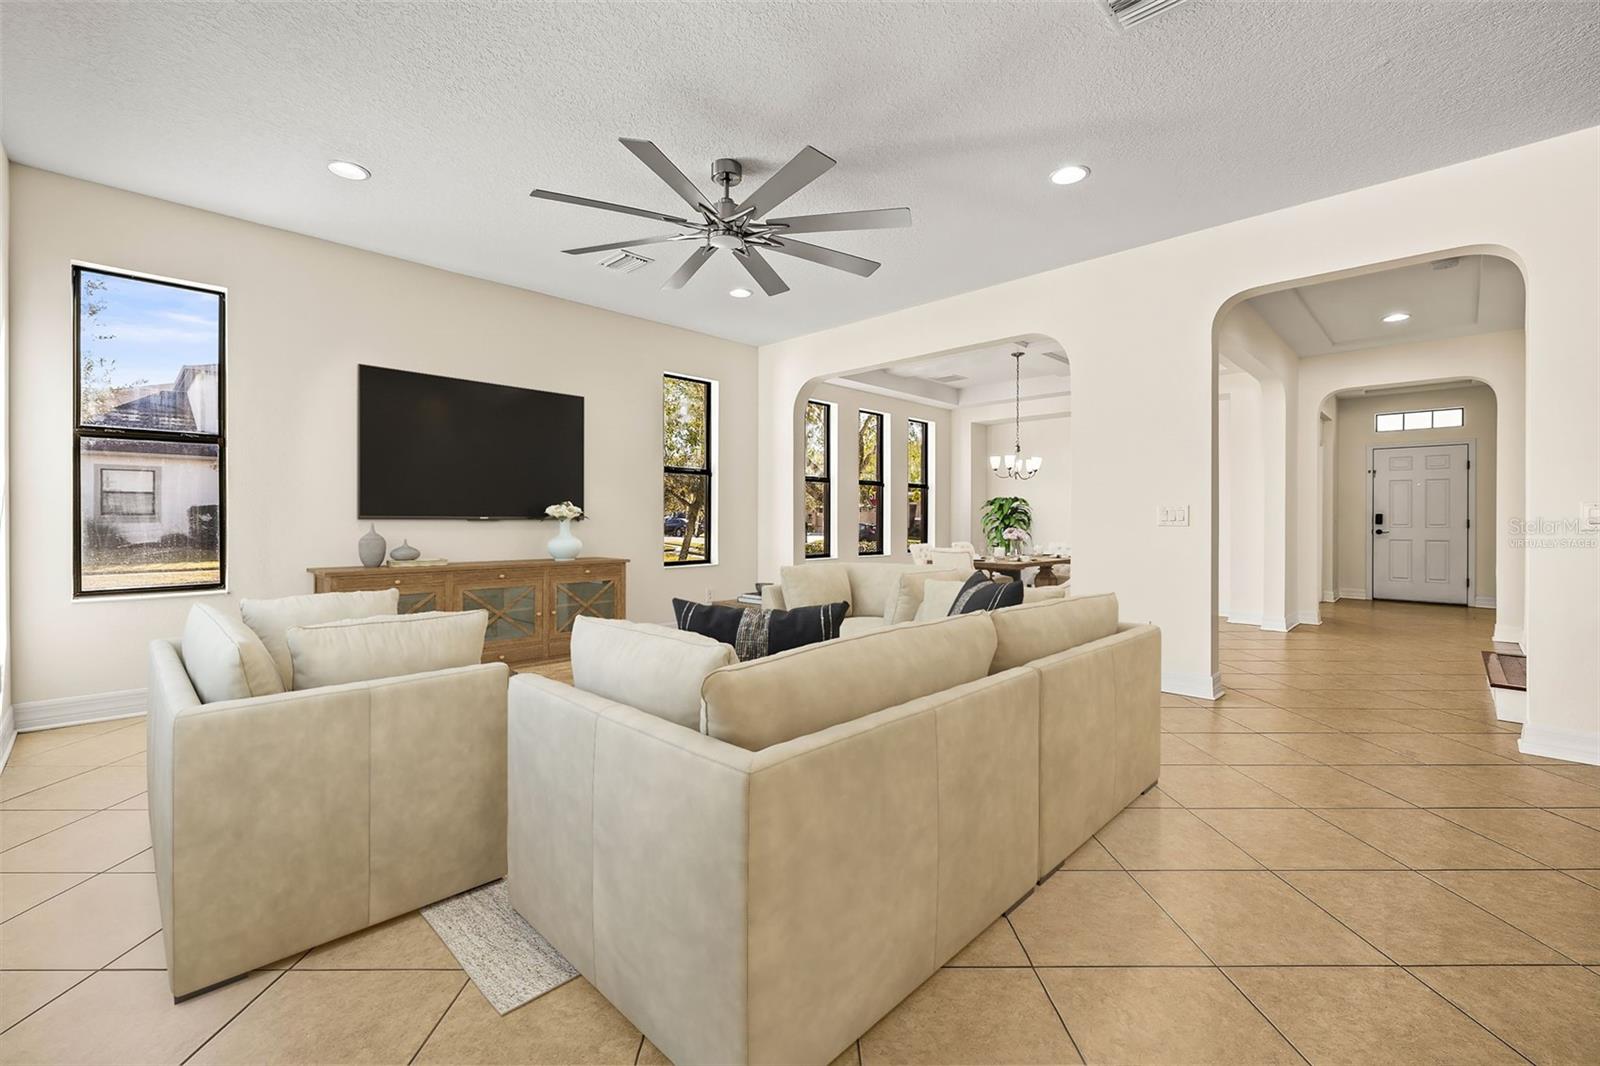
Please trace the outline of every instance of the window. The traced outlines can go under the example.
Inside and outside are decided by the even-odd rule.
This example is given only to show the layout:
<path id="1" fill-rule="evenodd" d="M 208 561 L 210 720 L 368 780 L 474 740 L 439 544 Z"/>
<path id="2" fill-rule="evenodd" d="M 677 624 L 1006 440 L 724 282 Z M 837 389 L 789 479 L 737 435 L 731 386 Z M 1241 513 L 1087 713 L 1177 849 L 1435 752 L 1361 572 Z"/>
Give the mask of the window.
<path id="1" fill-rule="evenodd" d="M 883 517 L 883 452 L 882 441 L 885 415 L 876 412 L 860 411 L 858 437 L 859 462 L 858 555 L 882 555 L 886 552 Z"/>
<path id="2" fill-rule="evenodd" d="M 1383 413 L 1376 415 L 1376 432 L 1392 432 L 1396 431 L 1458 428 L 1464 426 L 1464 408 L 1452 408 L 1429 410 Z"/>
<path id="3" fill-rule="evenodd" d="M 906 447 L 908 545 L 929 543 L 929 518 L 931 499 L 928 450 L 931 438 L 931 425 L 925 421 L 910 419 L 908 423 L 908 433 Z"/>
<path id="4" fill-rule="evenodd" d="M 135 469 L 131 468 L 100 467 L 99 505 L 98 514 L 105 516 L 152 517 L 157 514 L 156 479 L 157 471 L 152 468 Z"/>
<path id="5" fill-rule="evenodd" d="M 712 561 L 712 382 L 668 374 L 663 376 L 663 448 L 664 478 L 663 561 L 665 565 L 705 564 Z"/>
<path id="6" fill-rule="evenodd" d="M 225 576 L 224 455 L 224 293 L 215 290 L 75 266 L 72 271 L 74 294 L 74 471 L 75 547 L 74 592 L 77 596 L 223 588 Z"/>
<path id="7" fill-rule="evenodd" d="M 832 556 L 831 532 L 832 518 L 831 479 L 832 460 L 831 451 L 831 405 L 817 401 L 808 401 L 805 422 L 805 554 L 807 558 L 823 558 Z"/>

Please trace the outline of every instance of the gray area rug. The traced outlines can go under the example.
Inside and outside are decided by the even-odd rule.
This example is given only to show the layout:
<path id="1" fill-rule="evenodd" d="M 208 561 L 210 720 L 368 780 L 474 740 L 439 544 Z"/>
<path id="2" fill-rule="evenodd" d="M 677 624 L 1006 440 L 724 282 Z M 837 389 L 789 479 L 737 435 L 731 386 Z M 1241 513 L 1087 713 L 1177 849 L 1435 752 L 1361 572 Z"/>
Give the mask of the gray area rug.
<path id="1" fill-rule="evenodd" d="M 421 913 L 491 1005 L 502 1015 L 577 977 L 577 970 L 510 905 L 507 885 L 503 879 L 422 908 Z"/>

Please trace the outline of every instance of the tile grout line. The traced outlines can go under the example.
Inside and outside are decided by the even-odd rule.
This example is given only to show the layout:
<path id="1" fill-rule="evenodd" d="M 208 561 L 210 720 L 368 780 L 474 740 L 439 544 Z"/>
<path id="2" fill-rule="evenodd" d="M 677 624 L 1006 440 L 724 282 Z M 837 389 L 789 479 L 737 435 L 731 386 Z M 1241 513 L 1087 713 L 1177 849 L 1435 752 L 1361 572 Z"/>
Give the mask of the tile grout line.
<path id="1" fill-rule="evenodd" d="M 289 970 L 275 971 L 275 976 L 269 981 L 253 996 L 236 1011 L 232 1014 L 192 1051 L 181 1060 L 180 1066 L 189 1062 L 196 1056 L 251 1006 L 280 981 Z"/>
<path id="2" fill-rule="evenodd" d="M 1023 953 L 1029 969 L 1046 998 L 1069 1040 L 1080 1063 L 1084 1063 L 1088 1061 L 1085 1057 L 1065 1018 L 1039 973 L 1031 958 L 1031 954 L 1017 932 L 1009 913 L 1001 915 Z M 1044 881 L 1049 882 L 1058 870 L 1052 872 Z"/>
<path id="3" fill-rule="evenodd" d="M 462 982 L 449 1004 L 443 1010 L 417 1048 L 407 1060 L 408 1066 L 415 1063 L 418 1057 L 437 1031 L 444 1019 L 460 998 L 471 979 L 465 972 L 461 970 L 462 976 Z M 635 1061 L 642 1050 L 643 1035 L 641 1031 L 641 1042 L 639 1051 L 636 1051 Z"/>

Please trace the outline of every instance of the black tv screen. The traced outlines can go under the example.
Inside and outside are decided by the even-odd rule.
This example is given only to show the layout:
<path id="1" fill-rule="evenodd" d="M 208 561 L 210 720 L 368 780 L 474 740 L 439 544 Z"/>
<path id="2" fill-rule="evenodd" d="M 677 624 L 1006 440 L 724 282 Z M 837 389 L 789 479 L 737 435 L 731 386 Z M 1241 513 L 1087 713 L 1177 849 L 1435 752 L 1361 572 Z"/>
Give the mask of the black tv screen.
<path id="1" fill-rule="evenodd" d="M 543 518 L 546 506 L 568 500 L 583 506 L 584 472 L 584 399 L 580 397 L 372 366 L 359 366 L 359 464 L 358 509 L 360 518 Z"/>

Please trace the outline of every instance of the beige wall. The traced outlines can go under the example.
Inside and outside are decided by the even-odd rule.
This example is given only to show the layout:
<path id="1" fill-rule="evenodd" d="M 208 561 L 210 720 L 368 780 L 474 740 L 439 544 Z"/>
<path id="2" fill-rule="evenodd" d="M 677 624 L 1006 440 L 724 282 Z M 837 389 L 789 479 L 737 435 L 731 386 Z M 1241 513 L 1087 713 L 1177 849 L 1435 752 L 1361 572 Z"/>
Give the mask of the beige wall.
<path id="1" fill-rule="evenodd" d="M 1047 544 L 1056 543 L 1070 549 L 1072 543 L 1071 453 L 1072 419 L 1069 415 L 1025 421 L 1022 426 L 1023 455 L 1038 455 L 1044 463 L 1034 478 L 1021 482 L 995 474 L 990 469 L 987 456 L 1011 453 L 1014 448 L 1015 434 L 1013 422 L 988 425 L 987 452 L 974 457 L 986 473 L 987 498 L 1001 495 L 1020 496 L 1029 501 L 1033 517 L 1032 544 L 1036 550 Z"/>
<path id="2" fill-rule="evenodd" d="M 1484 385 L 1338 399 L 1335 483 L 1334 579 L 1340 595 L 1365 598 L 1370 592 L 1368 577 L 1370 506 L 1370 448 L 1417 445 L 1473 443 L 1474 506 L 1473 511 L 1474 543 L 1473 602 L 1490 607 L 1495 596 L 1497 440 L 1497 406 L 1493 391 Z M 1458 429 L 1377 433 L 1374 420 L 1377 413 L 1455 407 L 1464 407 L 1464 425 Z"/>
<path id="3" fill-rule="evenodd" d="M 836 404 L 834 538 L 835 558 L 857 558 L 857 483 L 859 467 L 856 431 L 862 409 L 888 415 L 885 431 L 885 525 L 891 535 L 883 556 L 863 557 L 869 561 L 908 562 L 906 499 L 905 495 L 907 419 L 913 418 L 929 422 L 933 426 L 932 481 L 934 529 L 930 532 L 936 543 L 948 543 L 951 511 L 951 410 L 870 392 L 820 382 L 806 391 L 810 398 Z"/>
<path id="4" fill-rule="evenodd" d="M 10 483 L 9 413 L 7 400 L 9 381 L 9 312 L 10 302 L 9 269 L 10 170 L 4 146 L 0 144 L 0 764 L 8 756 L 15 733 L 13 709 L 9 627 L 10 583 L 9 553 L 10 527 L 9 493 Z"/>
<path id="5" fill-rule="evenodd" d="M 750 347 L 14 165 L 11 409 L 14 441 L 27 442 L 26 460 L 12 465 L 15 658 L 18 702 L 143 688 L 146 641 L 178 635 L 194 595 L 73 602 L 70 409 L 72 385 L 70 264 L 73 260 L 216 285 L 228 289 L 228 600 L 309 592 L 308 565 L 353 565 L 364 524 L 356 519 L 356 365 L 364 362 L 584 395 L 586 402 L 586 506 L 592 518 L 577 527 L 588 554 L 629 557 L 628 615 L 649 621 L 670 619 L 670 597 L 733 596 L 754 583 L 756 356 Z M 683 372 L 719 381 L 717 566 L 667 569 L 661 564 L 661 372 Z M 377 524 L 393 544 L 406 537 L 427 554 L 462 560 L 542 556 L 553 527 L 534 522 L 390 521 Z"/>
<path id="6" fill-rule="evenodd" d="M 761 573 L 769 578 L 795 555 L 794 512 L 800 501 L 799 439 L 793 416 L 801 391 L 815 378 L 1035 333 L 1058 339 L 1072 361 L 1074 428 L 1074 587 L 1080 592 L 1116 591 L 1125 619 L 1156 622 L 1163 630 L 1163 685 L 1172 691 L 1211 692 L 1216 668 L 1214 568 L 1215 328 L 1220 313 L 1264 291 L 1452 254 L 1505 250 L 1527 277 L 1527 479 L 1523 516 L 1570 524 L 1600 483 L 1600 442 L 1592 418 L 1600 391 L 1600 323 L 1594 312 L 1594 293 L 1600 289 L 1600 247 L 1590 237 L 1600 229 L 1600 129 L 1589 129 L 1391 182 L 1288 208 L 761 348 Z M 1520 741 L 1527 751 L 1600 761 L 1600 573 L 1600 551 L 1551 543 L 1527 550 L 1528 723 Z M 1297 514 L 1296 531 L 1309 527 L 1311 550 L 1286 552 L 1300 590 L 1300 556 L 1315 558 L 1320 533 L 1314 493 Z M 1317 455 L 1315 415 L 1298 420 L 1296 457 Z M 1159 506 L 1190 504 L 1190 528 L 1157 527 Z M 1312 610 L 1319 595 L 1320 566 L 1308 571 Z"/>

